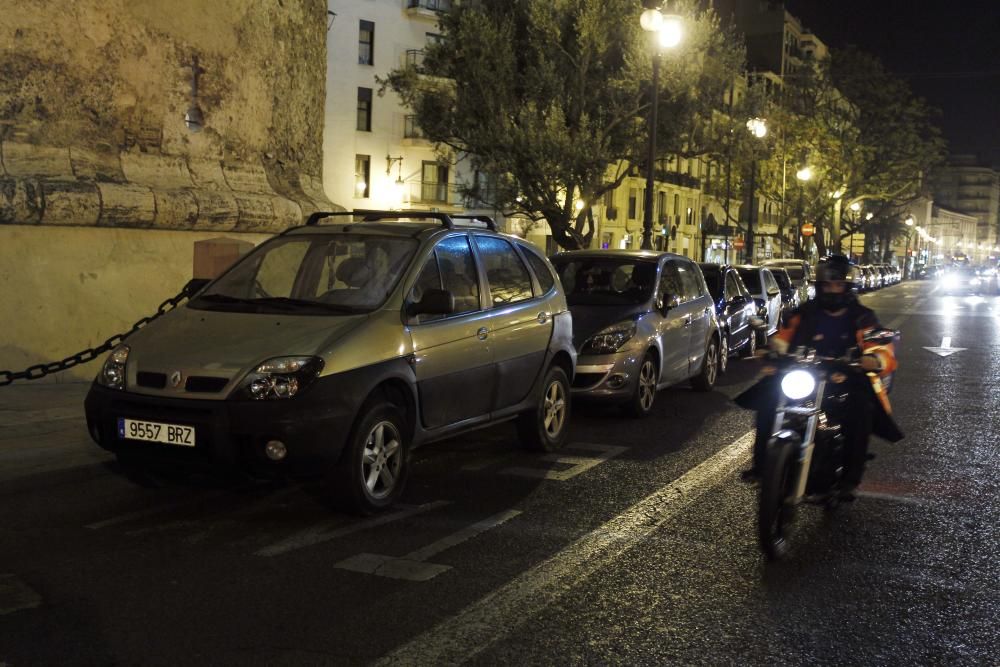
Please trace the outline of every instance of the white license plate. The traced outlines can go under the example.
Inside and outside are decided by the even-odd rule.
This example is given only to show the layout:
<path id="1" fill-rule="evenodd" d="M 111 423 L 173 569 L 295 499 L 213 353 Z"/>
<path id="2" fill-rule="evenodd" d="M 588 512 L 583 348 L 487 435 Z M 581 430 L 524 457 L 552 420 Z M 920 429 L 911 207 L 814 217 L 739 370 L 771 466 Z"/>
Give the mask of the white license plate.
<path id="1" fill-rule="evenodd" d="M 195 431 L 193 427 L 119 418 L 118 423 L 119 438 L 137 440 L 191 447 L 195 447 Z"/>

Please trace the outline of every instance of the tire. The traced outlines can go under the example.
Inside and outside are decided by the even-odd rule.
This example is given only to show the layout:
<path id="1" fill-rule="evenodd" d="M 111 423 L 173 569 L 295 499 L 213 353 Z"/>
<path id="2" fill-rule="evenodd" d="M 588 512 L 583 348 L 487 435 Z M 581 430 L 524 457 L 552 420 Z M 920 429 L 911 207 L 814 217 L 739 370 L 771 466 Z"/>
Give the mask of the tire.
<path id="1" fill-rule="evenodd" d="M 559 449 L 566 443 L 571 409 L 570 384 L 565 371 L 557 365 L 553 365 L 546 371 L 535 407 L 521 415 L 517 421 L 518 434 L 521 442 L 526 448 L 539 451 L 551 452 Z"/>
<path id="2" fill-rule="evenodd" d="M 752 331 L 747 341 L 744 345 L 741 351 L 741 356 L 748 358 L 754 357 L 757 347 L 757 331 Z"/>
<path id="3" fill-rule="evenodd" d="M 718 371 L 718 355 L 719 347 L 718 340 L 713 336 L 709 341 L 700 371 L 691 381 L 692 385 L 696 391 L 705 392 L 711 391 L 714 387 Z"/>
<path id="4" fill-rule="evenodd" d="M 728 362 L 730 353 L 729 342 L 728 344 L 729 336 L 728 332 L 720 332 L 720 347 L 718 369 L 718 374 L 722 375 L 726 373 L 728 369 Z"/>
<path id="5" fill-rule="evenodd" d="M 647 352 L 640 364 L 635 390 L 624 406 L 626 413 L 630 416 L 636 418 L 644 418 L 651 414 L 657 391 L 658 375 L 655 356 L 652 352 Z"/>
<path id="6" fill-rule="evenodd" d="M 759 518 L 758 532 L 761 549 L 770 561 L 782 558 L 788 551 L 788 533 L 795 509 L 785 501 L 792 495 L 795 481 L 796 454 L 794 441 L 780 441 L 769 445 L 760 485 L 759 500 Z"/>
<path id="7" fill-rule="evenodd" d="M 386 509 L 395 503 L 404 490 L 409 470 L 409 430 L 403 414 L 396 405 L 383 399 L 366 403 L 361 410 L 344 451 L 331 473 L 329 482 L 332 502 L 340 509 L 363 515 L 367 515 Z"/>

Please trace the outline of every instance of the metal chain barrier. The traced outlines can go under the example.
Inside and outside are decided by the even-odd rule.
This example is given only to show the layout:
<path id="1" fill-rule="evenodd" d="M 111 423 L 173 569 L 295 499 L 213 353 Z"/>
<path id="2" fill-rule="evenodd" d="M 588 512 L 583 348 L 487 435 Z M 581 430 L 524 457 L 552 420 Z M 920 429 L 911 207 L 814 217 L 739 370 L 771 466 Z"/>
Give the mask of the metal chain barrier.
<path id="1" fill-rule="evenodd" d="M 91 361 L 107 352 L 111 351 L 132 334 L 143 328 L 151 322 L 177 307 L 182 302 L 187 299 L 202 286 L 203 282 L 193 280 L 187 284 L 181 292 L 175 296 L 164 301 L 158 308 L 155 314 L 141 319 L 135 323 L 128 332 L 116 334 L 97 347 L 82 351 L 58 361 L 33 365 L 21 372 L 5 371 L 0 371 L 0 387 L 7 386 L 17 380 L 35 380 Z"/>

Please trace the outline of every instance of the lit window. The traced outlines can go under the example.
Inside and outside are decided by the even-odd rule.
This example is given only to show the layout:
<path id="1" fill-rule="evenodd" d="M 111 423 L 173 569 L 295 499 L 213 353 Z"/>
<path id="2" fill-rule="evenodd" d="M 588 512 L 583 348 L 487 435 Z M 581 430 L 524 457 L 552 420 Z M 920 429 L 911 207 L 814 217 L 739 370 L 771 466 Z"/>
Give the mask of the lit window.
<path id="1" fill-rule="evenodd" d="M 369 198 L 370 194 L 370 156 L 357 154 L 355 164 L 355 191 L 354 193 L 356 198 Z"/>

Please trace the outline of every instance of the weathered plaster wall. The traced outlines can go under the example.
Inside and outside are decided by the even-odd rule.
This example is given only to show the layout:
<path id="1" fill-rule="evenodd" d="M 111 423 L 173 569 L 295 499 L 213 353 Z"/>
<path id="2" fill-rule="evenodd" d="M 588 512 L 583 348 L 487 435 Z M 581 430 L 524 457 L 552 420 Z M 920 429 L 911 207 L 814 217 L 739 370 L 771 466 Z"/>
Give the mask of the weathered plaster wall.
<path id="1" fill-rule="evenodd" d="M 31 364 L 63 358 L 127 328 L 181 288 L 191 276 L 193 242 L 225 233 L 256 242 L 297 223 L 313 210 L 333 207 L 322 192 L 321 173 L 325 93 L 327 13 L 325 0 L 0 0 L 0 370 L 20 370 Z M 190 105 L 191 65 L 196 55 L 202 69 L 197 103 L 204 113 L 205 129 L 194 134 L 185 126 L 184 115 Z M 96 363 L 54 377 L 60 380 L 94 377 Z"/>

